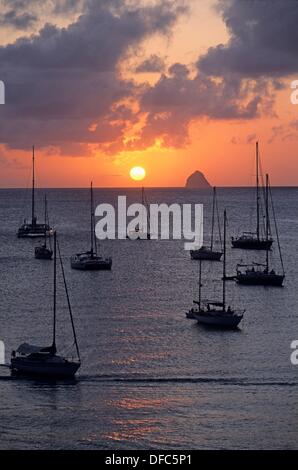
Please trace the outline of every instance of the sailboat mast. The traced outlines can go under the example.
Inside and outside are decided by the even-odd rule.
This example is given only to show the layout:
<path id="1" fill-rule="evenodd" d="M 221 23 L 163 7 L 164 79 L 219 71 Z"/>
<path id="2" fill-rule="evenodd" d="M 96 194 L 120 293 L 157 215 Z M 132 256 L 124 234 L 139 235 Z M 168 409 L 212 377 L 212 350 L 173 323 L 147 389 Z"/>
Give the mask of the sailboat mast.
<path id="1" fill-rule="evenodd" d="M 91 254 L 93 254 L 94 248 L 93 228 L 93 184 L 91 181 L 90 196 L 90 228 L 91 246 Z"/>
<path id="2" fill-rule="evenodd" d="M 47 199 L 45 194 L 44 201 L 44 205 L 45 211 L 44 215 L 45 219 L 44 224 L 45 224 L 44 235 L 44 242 L 46 248 L 47 236 L 47 228 L 46 230 L 47 222 Z"/>
<path id="3" fill-rule="evenodd" d="M 267 244 L 266 253 L 266 266 L 267 274 L 269 271 L 269 250 L 268 246 L 269 232 L 269 177 L 267 173 L 266 176 L 266 190 L 265 194 L 266 214 L 266 240 Z"/>
<path id="4" fill-rule="evenodd" d="M 56 273 L 57 269 L 57 263 L 56 244 L 57 246 L 56 237 L 56 230 L 54 233 L 54 290 L 53 309 L 53 348 L 56 352 L 56 301 L 57 281 L 57 277 Z"/>
<path id="5" fill-rule="evenodd" d="M 68 306 L 70 317 L 73 334 L 75 346 L 76 348 L 77 354 L 79 361 L 81 361 L 80 356 L 79 346 L 78 345 L 76 333 L 74 322 L 72 312 L 69 295 L 66 281 L 63 263 L 60 249 L 59 242 L 58 241 L 57 245 L 60 263 L 63 279 L 65 290 Z"/>
<path id="6" fill-rule="evenodd" d="M 226 210 L 224 210 L 224 232 L 223 251 L 223 301 L 222 299 L 223 307 L 223 311 L 225 311 L 226 305 Z"/>
<path id="7" fill-rule="evenodd" d="M 201 260 L 199 260 L 199 310 L 201 310 L 201 286 L 202 288 L 201 279 L 202 275 Z"/>
<path id="8" fill-rule="evenodd" d="M 213 190 L 213 196 L 212 213 L 212 220 L 211 237 L 211 242 L 210 246 L 211 252 L 213 249 L 213 244 L 214 230 L 214 226 L 215 208 L 215 203 L 216 191 L 216 187 L 214 187 Z"/>
<path id="9" fill-rule="evenodd" d="M 256 232 L 257 236 L 257 240 L 261 239 L 260 238 L 260 209 L 259 204 L 260 200 L 259 189 L 259 151 L 258 142 L 256 142 L 256 185 L 257 213 L 257 228 Z"/>
<path id="10" fill-rule="evenodd" d="M 35 225 L 35 149 L 33 145 L 32 150 L 32 225 Z"/>

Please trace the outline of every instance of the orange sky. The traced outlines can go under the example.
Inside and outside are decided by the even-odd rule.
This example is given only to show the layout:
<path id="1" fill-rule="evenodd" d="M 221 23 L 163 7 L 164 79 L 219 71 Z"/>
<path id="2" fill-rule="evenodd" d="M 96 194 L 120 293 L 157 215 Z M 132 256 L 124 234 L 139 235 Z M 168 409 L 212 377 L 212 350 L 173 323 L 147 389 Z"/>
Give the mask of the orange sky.
<path id="1" fill-rule="evenodd" d="M 37 146 L 36 151 L 38 183 L 40 187 L 87 187 L 91 179 L 96 187 L 118 187 L 139 186 L 139 183 L 132 181 L 129 176 L 129 170 L 136 165 L 145 167 L 147 175 L 144 184 L 152 187 L 173 186 L 183 186 L 187 177 L 197 169 L 202 171 L 213 186 L 233 186 L 253 184 L 253 162 L 255 147 L 255 139 L 259 140 L 263 168 L 270 172 L 272 185 L 298 185 L 297 156 L 297 135 L 287 127 L 292 121 L 298 120 L 298 107 L 290 103 L 290 82 L 295 76 L 284 79 L 285 89 L 277 93 L 277 98 L 274 108 L 276 115 L 269 115 L 250 120 L 218 120 L 205 118 L 195 119 L 189 126 L 189 143 L 182 148 L 174 148 L 162 147 L 158 141 L 151 147 L 141 150 L 129 150 L 108 154 L 84 144 L 88 156 L 61 156 Z M 162 38 L 154 36 L 144 42 L 140 59 L 157 53 L 164 57 L 168 66 L 176 62 L 184 63 L 191 69 L 199 56 L 207 51 L 208 47 L 227 42 L 228 34 L 225 25 L 220 16 L 213 8 L 215 1 L 203 0 L 199 2 L 192 2 L 191 14 L 181 17 L 173 28 L 171 37 Z M 30 171 L 31 151 L 11 148 L 0 143 L 0 187 L 26 187 Z M 160 74 L 140 74 L 136 77 L 131 68 L 135 57 L 131 57 L 119 64 L 119 73 L 126 78 L 133 78 L 140 84 L 148 81 L 153 86 L 159 78 Z M 0 41 L 4 46 L 7 41 L 6 30 L 2 27 Z M 8 39 L 13 40 L 19 35 L 10 31 Z M 273 139 L 273 128 L 279 128 Z M 0 116 L 3 109 L 0 105 Z"/>

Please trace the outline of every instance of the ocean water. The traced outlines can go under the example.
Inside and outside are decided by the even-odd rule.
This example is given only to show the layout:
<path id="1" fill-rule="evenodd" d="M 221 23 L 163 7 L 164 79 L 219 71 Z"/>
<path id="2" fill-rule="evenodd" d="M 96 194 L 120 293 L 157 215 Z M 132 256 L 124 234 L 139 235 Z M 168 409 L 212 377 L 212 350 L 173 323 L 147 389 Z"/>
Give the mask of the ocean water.
<path id="1" fill-rule="evenodd" d="M 69 258 L 72 253 L 89 248 L 89 189 L 47 190 L 50 220 L 57 229 L 62 252 L 83 364 L 75 380 L 53 382 L 11 378 L 7 369 L 0 367 L 0 449 L 298 449 L 298 367 L 290 364 L 291 342 L 298 338 L 298 188 L 274 188 L 273 193 L 286 272 L 284 288 L 245 287 L 228 282 L 228 298 L 231 304 L 246 309 L 245 317 L 237 331 L 219 331 L 207 329 L 184 317 L 197 294 L 198 288 L 198 262 L 192 261 L 183 246 L 184 240 L 154 241 L 109 240 L 101 243 L 101 250 L 114 258 L 112 272 L 83 272 L 70 270 Z M 34 259 L 33 252 L 36 241 L 16 239 L 16 230 L 25 216 L 30 216 L 30 190 L 0 190 L 0 339 L 5 341 L 7 362 L 11 351 L 24 341 L 45 345 L 51 343 L 52 297 L 52 273 L 53 263 Z M 245 188 L 218 188 L 219 207 L 228 211 L 228 237 L 254 227 L 252 206 L 253 190 Z M 212 198 L 211 191 L 197 191 L 180 189 L 151 189 L 146 191 L 149 202 L 204 203 L 204 228 L 207 244 L 209 238 Z M 66 302 L 59 277 L 58 314 L 58 349 L 69 354 L 73 349 Z M 220 297 L 222 264 L 205 262 L 203 266 L 203 297 Z M 95 189 L 95 202 L 115 203 L 117 196 L 127 194 L 129 202 L 140 202 L 140 192 L 136 190 L 103 190 Z M 231 249 L 228 242 L 228 274 L 234 274 L 236 262 L 250 260 L 263 261 L 264 253 L 245 252 Z M 42 218 L 42 198 L 45 191 L 40 189 L 37 193 L 37 211 Z M 272 263 L 279 270 L 279 262 L 275 246 Z"/>

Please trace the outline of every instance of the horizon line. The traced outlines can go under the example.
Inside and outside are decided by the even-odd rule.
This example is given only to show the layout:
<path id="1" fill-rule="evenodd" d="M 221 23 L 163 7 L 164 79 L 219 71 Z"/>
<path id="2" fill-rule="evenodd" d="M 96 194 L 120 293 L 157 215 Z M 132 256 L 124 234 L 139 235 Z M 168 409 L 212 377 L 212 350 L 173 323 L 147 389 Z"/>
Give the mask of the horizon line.
<path id="1" fill-rule="evenodd" d="M 215 187 L 223 189 L 227 188 L 242 188 L 246 189 L 251 188 L 255 188 L 255 185 L 226 185 L 224 186 L 216 185 L 204 188 L 188 188 L 184 186 L 149 186 L 142 185 L 138 186 L 102 186 L 93 186 L 93 189 L 113 190 L 118 189 L 124 189 L 128 190 L 135 189 L 141 189 L 142 187 L 145 189 L 173 189 L 196 190 L 209 190 Z M 90 186 L 50 186 L 46 187 L 35 187 L 35 190 L 64 189 L 90 189 Z M 18 190 L 22 189 L 27 190 L 32 190 L 32 187 L 17 186 L 1 187 L 0 185 L 0 190 Z M 297 185 L 271 185 L 272 188 L 298 188 L 298 182 Z"/>

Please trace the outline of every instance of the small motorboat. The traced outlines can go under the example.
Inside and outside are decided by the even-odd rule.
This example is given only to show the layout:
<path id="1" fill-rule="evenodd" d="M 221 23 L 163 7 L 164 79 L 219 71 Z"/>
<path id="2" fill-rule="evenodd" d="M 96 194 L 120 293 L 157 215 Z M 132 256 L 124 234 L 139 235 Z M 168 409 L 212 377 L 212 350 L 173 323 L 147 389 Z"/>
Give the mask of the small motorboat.
<path id="1" fill-rule="evenodd" d="M 53 337 L 51 346 L 46 347 L 34 346 L 27 343 L 21 344 L 16 351 L 12 351 L 10 368 L 13 374 L 26 375 L 31 377 L 39 376 L 55 378 L 73 377 L 81 365 L 80 355 L 69 297 L 59 245 L 58 246 L 59 257 L 67 301 L 77 358 L 67 358 L 61 355 L 57 354 L 56 341 L 56 324 L 57 270 L 57 244 L 56 233 L 54 233 L 54 285 L 53 308 Z"/>

